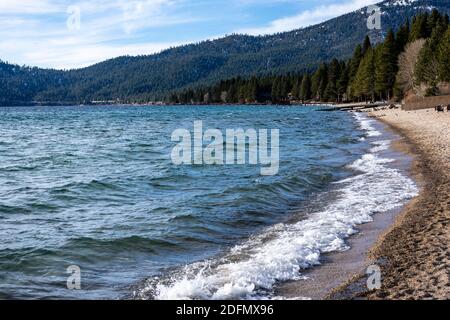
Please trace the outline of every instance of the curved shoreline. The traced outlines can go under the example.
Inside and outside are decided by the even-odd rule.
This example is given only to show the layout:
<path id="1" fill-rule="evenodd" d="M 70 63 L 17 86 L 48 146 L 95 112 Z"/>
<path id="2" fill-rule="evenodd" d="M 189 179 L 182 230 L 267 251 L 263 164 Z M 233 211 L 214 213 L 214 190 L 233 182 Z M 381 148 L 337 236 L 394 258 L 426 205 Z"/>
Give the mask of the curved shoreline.
<path id="1" fill-rule="evenodd" d="M 450 133 L 450 114 L 444 114 L 438 115 L 429 110 L 412 112 L 390 110 L 371 113 L 371 117 L 378 119 L 390 127 L 404 137 L 409 147 L 409 153 L 414 154 L 412 173 L 422 186 L 420 194 L 405 207 L 392 226 L 380 237 L 375 245 L 369 252 L 368 256 L 370 260 L 375 261 L 380 265 L 382 274 L 381 289 L 370 292 L 365 289 L 366 277 L 363 273 L 355 275 L 352 279 L 331 292 L 326 298 L 331 299 L 450 299 L 450 287 L 448 278 L 450 231 L 449 227 L 450 215 L 450 145 L 449 141 Z"/>
<path id="2" fill-rule="evenodd" d="M 316 300 L 330 299 L 330 292 L 352 279 L 355 274 L 365 274 L 368 267 L 377 263 L 367 254 L 382 235 L 387 232 L 410 200 L 399 207 L 386 211 L 373 214 L 371 222 L 360 224 L 357 228 L 357 233 L 346 239 L 349 249 L 344 251 L 338 251 L 321 254 L 320 265 L 300 271 L 304 279 L 282 283 L 277 286 L 276 295 L 288 299 L 300 299 L 304 298 Z M 418 183 L 411 171 L 415 155 L 409 151 L 410 147 L 402 136 L 385 124 L 377 123 L 375 130 L 382 132 L 382 135 L 373 137 L 371 143 L 376 145 L 377 140 L 388 141 L 389 147 L 384 151 L 375 154 L 383 159 L 389 159 L 393 161 L 388 167 L 412 179 L 417 186 Z M 334 296 L 333 299 L 347 299 L 345 296 Z M 365 277 L 361 286 L 367 286 Z"/>

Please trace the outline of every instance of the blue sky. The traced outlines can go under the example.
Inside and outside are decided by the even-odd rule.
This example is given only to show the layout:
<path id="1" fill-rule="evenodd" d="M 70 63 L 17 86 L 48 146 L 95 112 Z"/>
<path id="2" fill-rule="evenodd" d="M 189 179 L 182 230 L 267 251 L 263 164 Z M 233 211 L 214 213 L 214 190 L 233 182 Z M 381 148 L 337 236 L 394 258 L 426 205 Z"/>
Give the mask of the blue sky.
<path id="1" fill-rule="evenodd" d="M 78 1 L 62 0 L 0 0 L 0 59 L 13 63 L 52 68 L 79 68 L 114 57 L 125 55 L 151 54 L 173 46 L 219 37 L 233 33 L 243 33 L 255 35 L 286 31 L 315 24 L 374 3 L 381 0 L 183 0 L 82 0 Z"/>

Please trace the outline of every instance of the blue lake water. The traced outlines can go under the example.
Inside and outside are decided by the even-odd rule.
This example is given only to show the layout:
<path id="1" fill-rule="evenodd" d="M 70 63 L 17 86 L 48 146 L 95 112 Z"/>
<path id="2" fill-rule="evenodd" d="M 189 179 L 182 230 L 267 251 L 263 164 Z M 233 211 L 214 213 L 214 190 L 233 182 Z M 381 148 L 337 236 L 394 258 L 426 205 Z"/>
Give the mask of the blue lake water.
<path id="1" fill-rule="evenodd" d="M 317 112 L 315 108 L 279 106 L 214 106 L 138 107 L 101 106 L 97 107 L 64 107 L 0 108 L 0 298 L 82 299 L 109 299 L 148 298 L 173 299 L 248 298 L 269 297 L 276 282 L 298 278 L 301 270 L 318 264 L 321 253 L 346 249 L 345 238 L 354 233 L 356 225 L 369 221 L 372 214 L 400 206 L 417 192 L 414 183 L 400 171 L 390 166 L 392 159 L 383 159 L 379 153 L 389 147 L 389 143 L 367 118 L 346 113 Z M 237 128 L 280 129 L 280 170 L 276 176 L 261 176 L 259 165 L 207 165 L 177 166 L 172 163 L 170 156 L 175 143 L 170 140 L 174 129 L 183 128 L 193 131 L 194 120 L 202 120 L 204 128 L 231 129 Z M 81 290 L 67 290 L 67 266 L 78 265 L 81 270 Z"/>

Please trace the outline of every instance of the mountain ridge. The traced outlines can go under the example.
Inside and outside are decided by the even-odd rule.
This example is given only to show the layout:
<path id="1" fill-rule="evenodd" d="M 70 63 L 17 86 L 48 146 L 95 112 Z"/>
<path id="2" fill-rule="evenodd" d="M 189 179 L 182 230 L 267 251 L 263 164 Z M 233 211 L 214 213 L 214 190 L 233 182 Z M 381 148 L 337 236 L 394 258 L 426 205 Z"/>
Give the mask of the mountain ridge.
<path id="1" fill-rule="evenodd" d="M 168 49 L 157 54 L 142 56 L 125 56 L 107 60 L 85 68 L 66 71 L 15 66 L 0 62 L 0 104 L 14 104 L 33 101 L 50 102 L 87 103 L 97 100 L 111 100 L 125 102 L 145 102 L 163 99 L 171 91 L 203 85 L 208 85 L 227 78 L 267 74 L 283 74 L 310 71 L 321 63 L 335 58 L 346 59 L 350 56 L 355 45 L 361 42 L 368 33 L 374 43 L 380 42 L 389 28 L 395 29 L 407 19 L 412 17 L 418 13 L 436 8 L 443 13 L 450 13 L 450 2 L 445 0 L 387 0 L 378 4 L 382 11 L 382 29 L 369 31 L 366 25 L 368 14 L 365 7 L 316 25 L 266 36 L 232 35 L 213 40 L 209 40 Z M 7 94 L 10 98 L 4 99 Z"/>

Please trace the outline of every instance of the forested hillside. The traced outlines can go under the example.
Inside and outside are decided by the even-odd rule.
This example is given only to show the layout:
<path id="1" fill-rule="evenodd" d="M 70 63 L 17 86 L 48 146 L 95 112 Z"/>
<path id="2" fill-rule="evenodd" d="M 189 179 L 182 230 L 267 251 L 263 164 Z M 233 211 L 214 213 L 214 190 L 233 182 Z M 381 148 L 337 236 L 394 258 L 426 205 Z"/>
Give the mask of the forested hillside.
<path id="1" fill-rule="evenodd" d="M 168 98 L 172 92 L 213 85 L 224 79 L 271 76 L 296 75 L 314 71 L 321 64 L 335 59 L 342 61 L 351 57 L 354 49 L 368 35 L 372 44 L 379 43 L 385 39 L 390 29 L 397 30 L 407 17 L 411 18 L 421 12 L 428 12 L 435 7 L 443 14 L 450 13 L 450 0 L 389 0 L 381 3 L 382 17 L 382 30 L 368 31 L 366 24 L 368 14 L 365 8 L 311 27 L 273 35 L 256 37 L 243 35 L 232 35 L 221 39 L 173 48 L 154 55 L 134 57 L 124 57 L 113 59 L 82 69 L 67 71 L 44 70 L 36 68 L 20 67 L 0 62 L 0 105 L 23 104 L 32 102 L 49 103 L 89 103 L 96 100 L 102 100 L 126 102 L 148 102 Z"/>
<path id="2" fill-rule="evenodd" d="M 287 103 L 291 101 L 329 101 L 327 102 L 389 100 L 395 96 L 400 99 L 404 94 L 435 95 L 439 93 L 439 86 L 450 82 L 450 33 L 449 16 L 440 14 L 436 9 L 430 13 L 416 15 L 411 22 L 407 19 L 396 32 L 389 30 L 384 41 L 378 44 L 372 44 L 368 35 L 361 45 L 357 45 L 351 58 L 347 60 L 334 59 L 328 63 L 322 63 L 313 73 L 295 74 L 288 74 L 281 76 L 254 76 L 247 78 L 238 77 L 220 82 L 213 86 L 196 88 L 173 93 L 170 97 L 170 103 Z"/>

